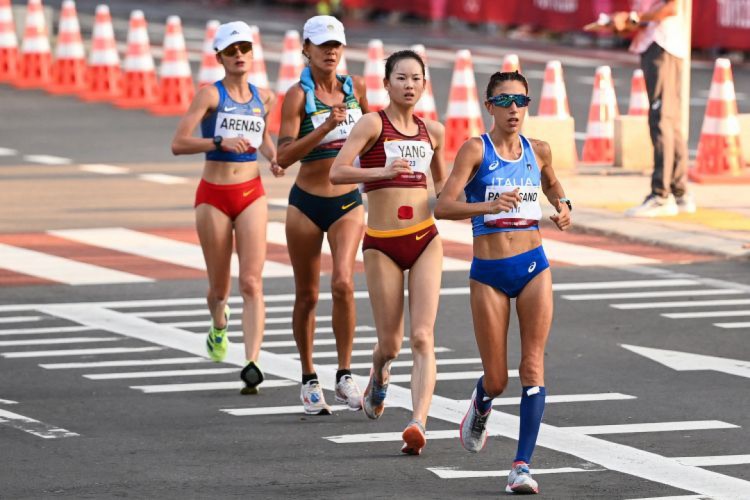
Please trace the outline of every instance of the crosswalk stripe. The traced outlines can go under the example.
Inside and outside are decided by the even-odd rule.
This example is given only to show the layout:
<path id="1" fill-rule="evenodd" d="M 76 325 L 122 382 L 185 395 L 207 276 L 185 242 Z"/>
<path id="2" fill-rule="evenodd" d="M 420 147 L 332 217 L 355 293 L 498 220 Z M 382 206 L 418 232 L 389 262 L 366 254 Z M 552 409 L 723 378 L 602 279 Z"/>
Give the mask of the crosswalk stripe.
<path id="1" fill-rule="evenodd" d="M 11 400 L 4 399 L 0 399 L 0 404 L 8 404 L 6 405 L 18 404 L 18 402 Z"/>
<path id="2" fill-rule="evenodd" d="M 313 353 L 313 358 L 334 358 L 338 356 L 338 352 L 334 351 L 321 351 Z M 363 357 L 365 356 L 372 357 L 372 350 L 353 350 L 351 355 L 354 357 Z M 437 346 L 433 349 L 435 353 L 440 353 L 451 352 L 451 349 L 444 347 Z M 410 350 L 406 349 L 400 353 L 400 356 L 411 355 Z M 288 356 L 299 359 L 299 355 L 295 353 Z M 315 344 L 319 344 L 317 340 Z M 264 343 L 263 347 L 266 347 Z"/>
<path id="3" fill-rule="evenodd" d="M 731 322 L 727 323 L 714 323 L 714 326 L 725 329 L 733 329 L 746 328 L 750 328 L 750 322 Z"/>
<path id="4" fill-rule="evenodd" d="M 46 369 L 82 369 L 112 367 L 147 366 L 159 365 L 208 363 L 209 359 L 198 357 L 183 357 L 181 358 L 142 359 L 109 361 L 89 362 L 65 363 L 39 364 L 39 366 Z"/>
<path id="5" fill-rule="evenodd" d="M 60 350 L 27 351 L 19 352 L 2 352 L 0 355 L 6 358 L 21 358 L 44 357 L 75 356 L 84 356 L 103 354 L 115 354 L 141 352 L 145 352 L 162 350 L 163 347 L 152 346 L 154 347 L 128 348 L 102 348 L 82 349 Z"/>
<path id="6" fill-rule="evenodd" d="M 208 309 L 204 308 L 203 309 L 187 310 L 171 310 L 149 311 L 141 311 L 130 313 L 136 316 L 143 318 L 157 318 L 178 317 L 201 316 L 209 317 Z M 265 308 L 265 314 L 293 312 L 293 306 L 270 306 Z"/>
<path id="7" fill-rule="evenodd" d="M 240 390 L 243 386 L 242 381 L 233 381 L 229 382 L 218 382 L 196 383 L 151 385 L 139 386 L 130 386 L 131 389 L 139 390 L 145 393 L 164 393 L 185 392 L 204 391 L 227 390 Z M 297 385 L 297 382 L 290 380 L 265 380 L 262 384 L 262 389 Z"/>
<path id="8" fill-rule="evenodd" d="M 79 436 L 79 434 L 65 429 L 50 425 L 32 418 L 5 410 L 0 410 L 0 424 L 5 424 L 33 435 L 47 439 L 50 439 Z"/>
<path id="9" fill-rule="evenodd" d="M 740 428 L 736 425 L 716 420 L 704 420 L 702 421 L 662 422 L 652 423 L 618 424 L 610 425 L 586 426 L 580 426 L 560 427 L 567 431 L 590 435 L 603 435 L 633 433 L 660 432 L 694 430 L 710 430 L 719 429 Z"/>
<path id="10" fill-rule="evenodd" d="M 484 372 L 482 371 L 463 371 L 461 372 L 438 372 L 436 378 L 437 381 L 477 380 Z M 411 373 L 405 374 L 391 374 L 389 381 L 391 383 L 406 383 L 411 381 Z M 509 370 L 508 377 L 518 377 L 518 370 Z"/>
<path id="11" fill-rule="evenodd" d="M 743 465 L 750 464 L 750 455 L 744 455 L 707 456 L 683 457 L 679 457 L 673 458 L 684 465 L 699 467 L 709 467 L 733 465 Z"/>
<path id="12" fill-rule="evenodd" d="M 275 341 L 263 342 L 262 346 L 264 349 L 269 348 L 296 347 L 296 341 L 293 340 L 289 341 Z M 356 337 L 352 340 L 354 344 L 373 344 L 377 343 L 377 337 Z M 315 346 L 332 345 L 336 345 L 336 339 L 315 339 Z M 408 339 L 404 339 L 406 342 Z"/>
<path id="13" fill-rule="evenodd" d="M 681 308 L 700 307 L 746 305 L 750 305 L 750 299 L 729 299 L 725 300 L 686 301 L 662 302 L 631 303 L 615 304 L 609 305 L 614 308 L 624 310 L 647 309 L 670 308 Z"/>
<path id="14" fill-rule="evenodd" d="M 683 496 L 679 496 L 657 497 L 653 497 L 633 499 L 628 500 L 710 500 L 710 498 L 703 495 L 685 495 Z"/>
<path id="15" fill-rule="evenodd" d="M 161 323 L 176 328 L 187 328 L 204 327 L 208 325 L 208 323 L 205 319 L 200 321 L 187 321 L 183 322 Z M 265 324 L 286 324 L 292 322 L 292 318 L 288 317 L 276 318 L 272 317 L 270 318 L 266 318 Z M 316 316 L 316 322 L 328 322 L 332 321 L 332 316 Z M 229 326 L 242 326 L 242 319 L 231 319 L 228 323 Z"/>
<path id="16" fill-rule="evenodd" d="M 155 378 L 181 376 L 213 375 L 233 373 L 237 373 L 237 368 L 234 367 L 230 368 L 211 368 L 203 369 L 181 370 L 148 371 L 134 372 L 109 373 L 93 374 L 84 374 L 82 377 L 93 380 L 115 380 L 124 379 L 147 378 Z"/>
<path id="17" fill-rule="evenodd" d="M 0 243 L 0 267 L 15 272 L 51 281 L 72 285 L 85 285 L 127 283 L 139 283 L 152 282 L 153 280 L 149 278 L 90 264 L 35 251 Z"/>
<path id="18" fill-rule="evenodd" d="M 43 318 L 40 316 L 13 316 L 11 317 L 0 317 L 0 324 L 7 323 L 21 323 L 19 322 L 27 323 L 39 321 Z"/>
<path id="19" fill-rule="evenodd" d="M 0 341 L 0 347 L 22 346 L 43 345 L 68 344 L 75 343 L 85 343 L 110 342 L 123 340 L 123 337 L 71 337 L 67 338 L 45 339 Z"/>
<path id="20" fill-rule="evenodd" d="M 370 433 L 350 434 L 335 436 L 327 436 L 322 438 L 337 444 L 349 444 L 364 443 L 385 442 L 402 441 L 402 431 L 396 432 L 388 432 Z M 428 440 L 443 439 L 451 439 L 460 437 L 458 429 L 452 429 L 450 430 L 426 430 L 426 437 Z"/>
<path id="21" fill-rule="evenodd" d="M 288 328 L 286 329 L 266 329 L 264 332 L 264 336 L 278 336 L 293 335 L 293 329 Z M 355 333 L 374 332 L 375 328 L 371 326 L 360 325 L 355 327 Z M 333 333 L 333 327 L 320 327 L 316 326 L 315 331 L 316 334 Z M 240 337 L 244 336 L 242 332 L 231 332 L 226 335 L 231 338 Z"/>
<path id="22" fill-rule="evenodd" d="M 654 279 L 652 280 L 630 280 L 620 281 L 598 282 L 566 283 L 557 283 L 553 284 L 553 291 L 569 291 L 588 290 L 611 289 L 645 288 L 662 287 L 691 286 L 700 283 L 696 280 L 684 279 Z"/>
<path id="23" fill-rule="evenodd" d="M 562 295 L 563 298 L 569 300 L 607 300 L 630 299 L 669 297 L 702 296 L 725 295 L 745 294 L 746 292 L 742 290 L 732 289 L 702 289 L 700 290 L 676 290 L 652 292 L 616 293 L 600 294 Z"/>
<path id="24" fill-rule="evenodd" d="M 34 163 L 38 163 L 48 165 L 67 165 L 72 163 L 72 159 L 57 156 L 40 154 L 33 154 L 31 155 L 26 155 L 22 156 L 23 160 L 29 162 Z"/>
<path id="25" fill-rule="evenodd" d="M 32 328 L 6 329 L 0 329 L 0 336 L 21 335 L 32 335 L 41 334 L 77 332 L 92 331 L 93 328 L 85 326 L 68 326 L 66 327 L 54 327 Z"/>
<path id="26" fill-rule="evenodd" d="M 52 235 L 90 245 L 105 248 L 182 266 L 194 269 L 205 270 L 205 263 L 202 251 L 199 245 L 194 244 L 123 228 L 104 228 L 100 229 L 85 229 L 49 231 Z M 263 277 L 287 277 L 293 275 L 291 266 L 268 260 L 264 264 Z M 232 254 L 231 275 L 235 277 L 239 276 L 239 264 L 236 254 Z"/>
<path id="27" fill-rule="evenodd" d="M 638 399 L 634 396 L 618 393 L 600 393 L 598 394 L 582 394 L 560 395 L 547 395 L 545 398 L 545 404 L 560 403 L 593 402 L 596 401 L 609 401 Z M 503 398 L 495 398 L 492 403 L 493 406 L 515 406 L 519 405 L 521 401 L 521 397 L 507 397 Z M 465 401 L 468 405 L 469 400 Z"/>
<path id="28" fill-rule="evenodd" d="M 710 318 L 722 317 L 745 316 L 750 316 L 750 310 L 740 310 L 736 311 L 705 311 L 699 312 L 677 313 L 663 313 L 660 315 L 672 319 L 687 319 Z"/>
<path id="29" fill-rule="evenodd" d="M 478 478 L 507 478 L 508 474 L 508 470 L 488 471 L 466 470 L 459 470 L 454 467 L 427 467 L 428 471 L 432 472 L 441 479 L 455 479 Z M 544 469 L 533 468 L 532 472 L 534 476 L 538 475 L 562 473 L 585 472 L 592 472 L 605 471 L 606 469 L 599 468 L 595 469 L 588 469 L 569 467 L 562 467 L 564 468 Z"/>
<path id="30" fill-rule="evenodd" d="M 436 359 L 436 364 L 440 366 L 471 364 L 481 364 L 481 358 L 456 358 L 454 359 Z M 413 367 L 413 361 L 409 360 L 403 360 L 401 361 L 393 361 L 390 368 L 409 367 Z M 349 366 L 351 370 L 364 369 L 368 369 L 372 366 L 372 362 L 365 362 L 361 363 L 353 363 Z M 338 365 L 319 365 L 323 367 L 335 367 Z"/>
<path id="31" fill-rule="evenodd" d="M 247 408 L 225 409 L 221 409 L 221 411 L 234 416 L 257 416 L 276 415 L 299 414 L 305 414 L 302 405 L 295 405 L 293 406 L 265 407 L 257 408 Z M 344 411 L 349 410 L 349 407 L 345 405 L 331 405 L 331 411 Z"/>

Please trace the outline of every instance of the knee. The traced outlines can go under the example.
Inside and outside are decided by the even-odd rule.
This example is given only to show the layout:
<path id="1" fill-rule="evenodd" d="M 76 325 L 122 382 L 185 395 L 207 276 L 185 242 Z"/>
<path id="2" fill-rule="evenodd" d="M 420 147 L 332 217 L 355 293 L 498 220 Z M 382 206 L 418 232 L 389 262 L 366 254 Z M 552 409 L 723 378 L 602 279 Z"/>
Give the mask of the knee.
<path id="1" fill-rule="evenodd" d="M 354 288 L 353 281 L 348 278 L 335 278 L 332 282 L 331 287 L 333 299 L 337 301 L 346 300 L 350 300 L 353 296 Z"/>
<path id="2" fill-rule="evenodd" d="M 240 292 L 245 299 L 252 299 L 262 297 L 263 290 L 262 289 L 262 278 L 253 276 L 251 277 L 240 277 Z"/>
<path id="3" fill-rule="evenodd" d="M 229 298 L 229 290 L 225 287 L 210 286 L 207 293 L 207 299 L 210 304 L 212 302 L 217 303 L 226 303 Z"/>
<path id="4" fill-rule="evenodd" d="M 307 311 L 312 310 L 317 306 L 318 300 L 318 289 L 315 287 L 308 287 L 302 288 L 296 290 L 295 306 Z"/>
<path id="5" fill-rule="evenodd" d="M 493 375 L 485 373 L 483 380 L 483 384 L 485 393 L 492 397 L 496 397 L 503 393 L 507 387 L 508 381 L 507 373 L 504 373 Z"/>
<path id="6" fill-rule="evenodd" d="M 378 341 L 378 349 L 381 356 L 385 362 L 388 362 L 396 359 L 399 353 L 401 347 L 400 342 L 396 339 L 391 339 L 384 341 Z"/>
<path id="7" fill-rule="evenodd" d="M 422 328 L 413 331 L 410 338 L 411 348 L 413 352 L 424 353 L 434 351 L 434 337 L 432 329 Z"/>

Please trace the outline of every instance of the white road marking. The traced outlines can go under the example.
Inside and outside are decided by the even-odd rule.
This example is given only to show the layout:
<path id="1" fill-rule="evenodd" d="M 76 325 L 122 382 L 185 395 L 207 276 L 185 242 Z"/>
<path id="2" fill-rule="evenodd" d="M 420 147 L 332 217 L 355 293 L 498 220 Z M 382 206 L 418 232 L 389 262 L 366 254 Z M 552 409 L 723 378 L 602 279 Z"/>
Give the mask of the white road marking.
<path id="1" fill-rule="evenodd" d="M 545 396 L 545 404 L 562 403 L 590 402 L 599 401 L 611 401 L 637 399 L 635 396 L 617 393 L 597 393 L 593 394 L 552 395 Z M 492 401 L 493 406 L 518 406 L 521 401 L 521 397 L 506 397 L 504 398 L 497 398 Z M 466 400 L 465 404 L 468 404 L 469 400 Z"/>
<path id="2" fill-rule="evenodd" d="M 337 444 L 354 444 L 363 443 L 386 442 L 398 442 L 402 441 L 402 430 L 395 432 L 362 433 L 354 434 L 350 434 L 334 436 L 327 436 L 322 438 Z M 456 428 L 449 430 L 427 430 L 426 435 L 427 440 L 448 439 L 455 439 L 459 438 L 459 432 Z"/>
<path id="3" fill-rule="evenodd" d="M 162 323 L 177 328 L 189 328 L 204 327 L 208 325 L 208 323 L 205 319 L 200 321 L 190 321 L 182 322 Z M 284 317 L 278 318 L 272 317 L 270 318 L 266 318 L 265 324 L 285 324 L 293 322 L 291 317 Z M 328 322 L 332 321 L 332 316 L 316 316 L 316 322 Z M 242 319 L 231 319 L 228 323 L 229 326 L 242 326 Z"/>
<path id="4" fill-rule="evenodd" d="M 714 326 L 721 328 L 727 329 L 750 328 L 750 322 L 731 322 L 729 323 L 714 323 Z"/>
<path id="5" fill-rule="evenodd" d="M 706 318 L 727 317 L 750 316 L 750 310 L 740 310 L 736 311 L 705 311 L 699 312 L 677 313 L 662 313 L 661 316 L 673 319 L 691 319 Z"/>
<path id="6" fill-rule="evenodd" d="M 14 149 L 0 147 L 0 156 L 14 156 L 18 154 L 18 151 Z"/>
<path id="7" fill-rule="evenodd" d="M 83 369 L 113 367 L 146 366 L 159 365 L 208 363 L 209 359 L 198 357 L 183 357 L 181 358 L 142 359 L 109 361 L 89 362 L 65 363 L 41 364 L 39 366 L 46 369 Z"/>
<path id="8" fill-rule="evenodd" d="M 275 341 L 263 342 L 262 348 L 269 348 L 296 347 L 296 341 L 292 340 L 290 341 Z M 354 344 L 373 344 L 377 343 L 377 337 L 355 337 L 353 341 Z M 336 345 L 336 339 L 329 339 L 315 339 L 315 346 Z M 404 339 L 405 343 L 408 339 Z"/>
<path id="9" fill-rule="evenodd" d="M 567 431 L 590 435 L 601 435 L 654 432 L 684 431 L 689 430 L 710 430 L 719 429 L 740 428 L 736 425 L 716 420 L 707 420 L 703 421 L 688 421 L 645 423 L 603 425 L 593 426 L 579 426 L 561 427 Z"/>
<path id="10" fill-rule="evenodd" d="M 678 351 L 643 347 L 623 344 L 622 347 L 647 358 L 664 365 L 677 371 L 701 371 L 706 370 L 715 371 L 747 378 L 750 378 L 750 361 L 745 361 L 727 358 L 688 353 Z"/>
<path id="11" fill-rule="evenodd" d="M 300 405 L 290 406 L 269 407 L 251 408 L 221 409 L 221 411 L 234 416 L 264 416 L 268 415 L 305 414 L 301 404 Z M 330 407 L 332 411 L 348 411 L 349 407 L 345 405 L 334 405 Z"/>
<path id="12" fill-rule="evenodd" d="M 67 165 L 73 163 L 72 159 L 50 155 L 25 155 L 21 158 L 25 161 L 32 163 L 36 163 L 48 165 Z"/>
<path id="13" fill-rule="evenodd" d="M 60 333 L 77 332 L 92 331 L 93 329 L 89 327 L 79 326 L 68 326 L 64 327 L 53 327 L 31 328 L 10 329 L 0 330 L 0 336 L 21 335 L 37 335 L 55 333 L 55 334 Z"/>
<path id="14" fill-rule="evenodd" d="M 18 404 L 18 402 L 11 400 L 4 399 L 0 399 L 0 404 L 6 404 L 10 405 L 14 404 Z"/>
<path id="15" fill-rule="evenodd" d="M 14 272 L 71 285 L 111 284 L 118 283 L 139 283 L 152 282 L 152 279 L 132 274 L 57 256 L 0 243 L 0 267 Z"/>
<path id="16" fill-rule="evenodd" d="M 0 410 L 0 424 L 5 424 L 9 426 L 39 437 L 46 439 L 50 439 L 80 436 L 76 433 L 65 429 L 53 426 L 26 416 L 4 410 Z"/>
<path id="17" fill-rule="evenodd" d="M 461 372 L 437 372 L 437 381 L 476 380 L 485 372 L 481 371 L 463 371 Z M 411 380 L 411 376 L 410 372 L 405 374 L 391 374 L 390 379 L 390 383 L 409 383 Z M 509 377 L 518 377 L 518 370 L 509 370 Z"/>
<path id="18" fill-rule="evenodd" d="M 7 323 L 17 323 L 21 322 L 26 323 L 34 322 L 43 319 L 41 316 L 11 316 L 7 317 L 0 317 L 0 324 Z"/>
<path id="19" fill-rule="evenodd" d="M 29 351 L 17 352 L 6 352 L 0 353 L 0 356 L 7 358 L 22 358 L 45 357 L 76 356 L 86 356 L 102 354 L 115 354 L 141 352 L 158 351 L 164 348 L 155 346 L 153 347 L 127 348 L 102 348 L 82 349 L 60 350 Z"/>
<path id="20" fill-rule="evenodd" d="M 336 358 L 339 354 L 335 351 L 321 351 L 313 353 L 313 358 Z M 372 349 L 368 350 L 352 350 L 352 357 L 372 357 Z M 451 349 L 444 347 L 437 346 L 433 349 L 435 353 L 440 353 L 451 352 Z M 403 349 L 399 356 L 408 356 L 412 354 L 409 349 Z M 280 354 L 283 356 L 287 356 L 296 359 L 300 358 L 296 352 L 290 355 L 286 355 Z"/>
<path id="21" fill-rule="evenodd" d="M 155 174 L 142 174 L 138 175 L 139 178 L 145 181 L 168 185 L 183 184 L 188 182 L 188 178 L 165 174 L 153 173 Z"/>
<path id="22" fill-rule="evenodd" d="M 588 290 L 611 289 L 648 288 L 685 286 L 697 285 L 698 281 L 687 279 L 654 279 L 650 280 L 631 280 L 619 281 L 597 282 L 565 283 L 559 283 L 553 284 L 553 291 L 569 291 Z"/>
<path id="23" fill-rule="evenodd" d="M 239 390 L 243 387 L 243 383 L 240 380 L 227 382 L 211 382 L 175 384 L 152 385 L 138 386 L 130 386 L 131 389 L 139 390 L 145 393 L 165 393 L 186 392 L 205 391 L 228 390 Z M 265 380 L 261 385 L 261 389 L 270 388 L 283 387 L 296 385 L 299 383 L 291 380 Z"/>
<path id="24" fill-rule="evenodd" d="M 684 457 L 676 457 L 675 460 L 685 465 L 700 467 L 709 467 L 735 465 L 743 465 L 750 464 L 750 455 L 727 455 L 723 456 L 706 456 Z"/>
<path id="25" fill-rule="evenodd" d="M 89 229 L 49 231 L 49 234 L 93 246 L 105 248 L 199 270 L 205 270 L 205 263 L 202 251 L 199 245 L 180 241 L 123 228 L 103 228 L 101 229 Z M 263 277 L 293 276 L 291 266 L 267 260 L 264 267 Z M 236 254 L 232 254 L 231 275 L 235 277 L 239 276 L 239 264 Z"/>
<path id="26" fill-rule="evenodd" d="M 105 373 L 97 374 L 84 374 L 83 377 L 93 380 L 112 380 L 125 379 L 148 378 L 157 378 L 164 377 L 185 376 L 211 375 L 235 373 L 239 370 L 235 367 L 229 368 L 211 368 L 203 369 L 181 370 L 148 371 L 136 372 Z"/>
<path id="27" fill-rule="evenodd" d="M 680 308 L 720 306 L 741 305 L 746 305 L 750 304 L 750 299 L 727 299 L 725 300 L 686 301 L 662 302 L 628 303 L 622 304 L 611 304 L 610 306 L 614 308 L 624 310 L 647 309 L 670 308 Z"/>
<path id="28" fill-rule="evenodd" d="M 287 329 L 266 329 L 264 332 L 264 336 L 284 336 L 293 334 L 293 330 L 289 328 Z M 360 325 L 355 327 L 355 333 L 373 332 L 376 330 L 373 326 Z M 320 327 L 316 326 L 315 331 L 316 334 L 333 333 L 333 327 Z M 230 337 L 243 337 L 243 332 L 231 332 L 227 334 Z"/>
<path id="29" fill-rule="evenodd" d="M 427 467 L 427 470 L 433 473 L 442 479 L 455 479 L 478 478 L 493 478 L 498 477 L 503 478 L 507 478 L 508 474 L 508 470 L 493 471 L 459 470 L 453 467 Z M 568 467 L 563 468 L 549 469 L 541 469 L 533 468 L 531 471 L 534 476 L 539 475 L 561 473 L 584 472 L 596 472 L 606 470 L 601 468 L 595 469 L 587 469 Z"/>
<path id="30" fill-rule="evenodd" d="M 563 298 L 569 300 L 607 300 L 630 299 L 639 299 L 665 297 L 704 296 L 723 295 L 746 294 L 744 290 L 728 289 L 702 289 L 700 290 L 677 290 L 650 292 L 643 292 L 621 293 L 597 294 L 563 295 Z"/>
<path id="31" fill-rule="evenodd" d="M 134 315 L 143 318 L 160 318 L 175 317 L 198 316 L 204 316 L 207 318 L 211 318 L 206 308 L 202 309 L 192 310 L 171 310 L 149 311 L 145 311 L 133 312 Z M 272 306 L 265 308 L 266 314 L 293 312 L 293 306 Z"/>
<path id="32" fill-rule="evenodd" d="M 481 358 L 456 358 L 454 359 L 436 359 L 436 364 L 440 366 L 472 364 L 481 364 Z M 397 361 L 399 360 L 391 362 L 391 368 L 404 367 L 413 367 L 413 361 L 409 360 Z M 362 363 L 352 363 L 349 368 L 353 370 L 360 369 L 368 369 L 372 366 L 372 362 L 364 362 Z M 336 365 L 321 365 L 327 368 L 338 366 Z"/>
<path id="33" fill-rule="evenodd" d="M 680 496 L 658 497 L 654 497 L 634 499 L 629 500 L 715 500 L 714 498 L 706 496 L 700 495 L 686 495 L 684 496 Z"/>
<path id="34" fill-rule="evenodd" d="M 87 172 L 105 175 L 121 175 L 129 173 L 131 170 L 126 167 L 102 164 L 85 164 L 78 166 L 80 170 Z"/>
<path id="35" fill-rule="evenodd" d="M 5 341 L 0 341 L 0 347 L 22 346 L 43 345 L 69 344 L 76 343 L 85 343 L 110 342 L 123 340 L 123 337 L 70 337 L 66 338 L 46 339 L 19 340 Z"/>

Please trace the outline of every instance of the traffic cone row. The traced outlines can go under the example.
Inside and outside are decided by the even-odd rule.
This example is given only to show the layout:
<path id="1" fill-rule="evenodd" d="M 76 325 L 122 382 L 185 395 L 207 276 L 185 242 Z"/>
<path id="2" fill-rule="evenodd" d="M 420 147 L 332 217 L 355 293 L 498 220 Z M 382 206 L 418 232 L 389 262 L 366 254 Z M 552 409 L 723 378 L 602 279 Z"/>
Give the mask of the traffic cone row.
<path id="1" fill-rule="evenodd" d="M 559 118 L 566 118 L 570 117 L 570 112 L 566 89 L 563 77 L 561 61 L 556 60 L 548 62 L 545 69 L 544 80 L 540 100 L 540 104 L 538 112 L 538 116 L 547 116 Z"/>
<path id="2" fill-rule="evenodd" d="M 213 44 L 216 32 L 221 23 L 217 20 L 211 20 L 207 22 L 203 46 L 201 64 L 199 72 L 198 83 L 199 87 L 210 85 L 219 80 L 223 79 L 225 75 L 225 71 L 223 67 L 217 59 Z"/>
<path id="3" fill-rule="evenodd" d="M 278 135 L 281 119 L 281 109 L 285 95 L 288 89 L 297 82 L 304 67 L 301 51 L 301 44 L 299 32 L 294 30 L 290 30 L 285 33 L 284 43 L 276 91 L 276 103 L 268 117 L 267 122 L 269 131 Z"/>
<path id="4" fill-rule="evenodd" d="M 381 40 L 375 39 L 369 42 L 368 47 L 367 58 L 364 70 L 364 75 L 368 105 L 370 111 L 378 111 L 384 109 L 389 103 L 389 98 L 384 86 L 385 71 L 384 54 L 383 44 Z"/>
<path id="5" fill-rule="evenodd" d="M 437 120 L 438 116 L 431 81 L 429 70 L 426 57 L 426 50 L 424 46 L 420 44 L 411 47 L 411 49 L 421 57 L 425 65 L 425 87 L 422 96 L 414 108 L 414 112 L 418 117 L 426 119 Z"/>
<path id="6" fill-rule="evenodd" d="M 83 100 L 92 102 L 107 101 L 113 101 L 120 97 L 122 77 L 120 65 L 120 60 L 115 41 L 110 11 L 108 5 L 99 5 L 96 9 L 94 30 L 93 30 L 91 46 L 92 48 L 86 73 L 86 87 L 81 96 Z"/>
<path id="7" fill-rule="evenodd" d="M 55 56 L 51 69 L 51 82 L 47 89 L 52 94 L 72 94 L 82 92 L 85 87 L 85 79 L 86 65 L 84 49 L 74 0 L 64 0 L 62 4 Z"/>
<path id="8" fill-rule="evenodd" d="M 12 82 L 17 78 L 18 72 L 18 44 L 13 17 L 12 7 L 9 0 L 0 0 L 0 82 Z"/>
<path id="9" fill-rule="evenodd" d="M 159 70 L 160 84 L 155 103 L 150 109 L 153 114 L 164 116 L 180 115 L 187 110 L 194 96 L 195 91 L 181 24 L 181 19 L 177 16 L 170 16 L 167 20 L 166 33 L 163 45 L 163 56 Z"/>
<path id="10" fill-rule="evenodd" d="M 481 134 L 484 128 L 474 75 L 471 53 L 467 50 L 459 50 L 456 54 L 456 60 L 452 77 L 447 113 L 445 119 L 445 157 L 449 162 L 454 159 L 459 148 L 467 139 Z"/>
<path id="11" fill-rule="evenodd" d="M 583 148 L 582 157 L 583 162 L 614 164 L 614 120 L 619 114 L 611 73 L 610 66 L 599 66 L 596 71 L 594 86 L 589 112 L 589 118 L 587 126 L 586 137 Z"/>
<path id="12" fill-rule="evenodd" d="M 44 88 L 51 82 L 51 52 L 43 9 L 41 0 L 29 0 L 27 6 L 25 29 L 19 56 L 18 74 L 13 84 L 20 88 Z"/>
<path id="13" fill-rule="evenodd" d="M 154 62 L 151 52 L 146 20 L 143 11 L 135 10 L 131 12 L 129 23 L 129 29 L 127 37 L 127 51 L 124 66 L 122 89 L 122 94 L 115 102 L 116 106 L 128 109 L 149 107 L 155 102 L 158 89 L 158 85 Z"/>

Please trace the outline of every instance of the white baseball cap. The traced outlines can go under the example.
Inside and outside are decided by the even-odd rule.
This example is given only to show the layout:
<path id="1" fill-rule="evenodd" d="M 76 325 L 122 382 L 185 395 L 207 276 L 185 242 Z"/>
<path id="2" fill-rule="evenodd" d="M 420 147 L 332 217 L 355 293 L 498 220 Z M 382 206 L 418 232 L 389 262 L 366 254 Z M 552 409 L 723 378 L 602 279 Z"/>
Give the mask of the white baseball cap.
<path id="1" fill-rule="evenodd" d="M 303 40 L 309 39 L 314 45 L 320 45 L 329 41 L 337 41 L 346 46 L 346 41 L 343 24 L 333 16 L 321 15 L 315 16 L 307 20 L 303 28 Z"/>
<path id="2" fill-rule="evenodd" d="M 249 26 L 244 21 L 237 21 L 223 24 L 218 27 L 214 38 L 213 47 L 217 52 L 221 51 L 233 44 L 240 42 L 253 42 L 252 32 Z"/>

